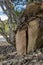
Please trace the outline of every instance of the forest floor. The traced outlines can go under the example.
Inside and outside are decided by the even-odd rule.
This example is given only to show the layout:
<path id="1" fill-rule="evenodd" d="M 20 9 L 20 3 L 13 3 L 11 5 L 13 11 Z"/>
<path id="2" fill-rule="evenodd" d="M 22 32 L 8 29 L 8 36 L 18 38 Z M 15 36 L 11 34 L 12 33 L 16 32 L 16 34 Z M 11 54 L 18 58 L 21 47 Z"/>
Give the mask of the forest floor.
<path id="1" fill-rule="evenodd" d="M 0 65 L 43 65 L 43 48 L 38 49 L 35 51 L 33 51 L 25 55 L 21 56 L 20 55 L 18 56 L 16 52 L 16 48 L 15 50 L 14 46 L 11 45 L 7 43 L 7 42 L 2 44 L 2 41 L 0 44 Z"/>

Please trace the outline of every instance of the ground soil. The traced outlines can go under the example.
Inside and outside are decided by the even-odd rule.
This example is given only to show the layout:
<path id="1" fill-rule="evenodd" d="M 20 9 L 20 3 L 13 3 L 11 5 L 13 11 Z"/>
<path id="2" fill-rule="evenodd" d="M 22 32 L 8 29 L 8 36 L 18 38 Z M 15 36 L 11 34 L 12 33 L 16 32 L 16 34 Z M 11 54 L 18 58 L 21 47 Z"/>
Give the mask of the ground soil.
<path id="1" fill-rule="evenodd" d="M 43 48 L 37 49 L 36 51 L 32 51 L 29 53 L 25 55 L 17 55 L 17 53 L 15 47 L 11 45 L 8 43 L 2 43 L 4 44 L 0 43 L 0 65 L 43 65 Z"/>

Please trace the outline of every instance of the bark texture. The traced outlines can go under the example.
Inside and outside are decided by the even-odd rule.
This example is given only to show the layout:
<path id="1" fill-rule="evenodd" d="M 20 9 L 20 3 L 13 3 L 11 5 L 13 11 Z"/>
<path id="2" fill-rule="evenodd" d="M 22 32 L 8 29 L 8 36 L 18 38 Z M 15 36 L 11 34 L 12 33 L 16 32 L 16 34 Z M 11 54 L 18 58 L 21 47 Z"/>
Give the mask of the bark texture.
<path id="1" fill-rule="evenodd" d="M 35 47 L 37 37 L 38 37 L 39 28 L 39 24 L 38 19 L 36 19 L 34 20 L 29 23 L 28 30 L 28 51 L 26 52 L 33 51 L 34 50 L 36 46 Z"/>
<path id="2" fill-rule="evenodd" d="M 25 30 L 20 30 L 22 31 L 17 31 L 16 38 L 16 45 L 17 53 L 21 55 L 22 54 L 26 54 L 26 34 Z"/>

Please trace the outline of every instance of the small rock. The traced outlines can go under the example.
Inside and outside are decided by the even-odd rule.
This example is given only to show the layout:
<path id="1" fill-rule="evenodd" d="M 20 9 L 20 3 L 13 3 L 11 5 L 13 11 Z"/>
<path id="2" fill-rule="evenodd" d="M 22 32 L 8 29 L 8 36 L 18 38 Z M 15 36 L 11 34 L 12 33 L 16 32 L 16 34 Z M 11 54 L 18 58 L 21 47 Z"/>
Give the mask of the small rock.
<path id="1" fill-rule="evenodd" d="M 37 62 L 33 65 L 41 65 L 41 63 L 39 62 Z"/>
<path id="2" fill-rule="evenodd" d="M 38 59 L 41 60 L 43 60 L 43 54 L 39 54 L 41 55 L 38 55 Z"/>
<path id="3" fill-rule="evenodd" d="M 37 61 L 36 59 L 31 61 L 32 63 L 33 61 L 33 63 Z"/>

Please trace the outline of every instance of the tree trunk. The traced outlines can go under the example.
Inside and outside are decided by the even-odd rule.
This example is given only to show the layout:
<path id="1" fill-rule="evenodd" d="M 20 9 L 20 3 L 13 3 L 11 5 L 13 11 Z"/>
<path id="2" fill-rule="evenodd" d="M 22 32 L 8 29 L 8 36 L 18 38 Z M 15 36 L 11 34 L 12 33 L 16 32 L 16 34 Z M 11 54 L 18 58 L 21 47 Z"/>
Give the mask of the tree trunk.
<path id="1" fill-rule="evenodd" d="M 29 51 L 33 51 L 34 50 L 36 46 L 35 47 L 37 36 L 38 38 L 39 26 L 39 22 L 37 18 L 36 20 L 34 20 L 29 23 L 28 30 L 28 48 L 27 52 L 29 53 Z"/>
<path id="2" fill-rule="evenodd" d="M 16 45 L 17 53 L 21 55 L 24 54 L 26 54 L 26 34 L 25 30 L 20 30 L 22 31 L 17 31 L 16 38 Z"/>

